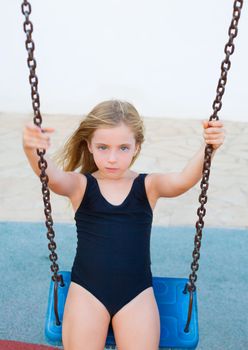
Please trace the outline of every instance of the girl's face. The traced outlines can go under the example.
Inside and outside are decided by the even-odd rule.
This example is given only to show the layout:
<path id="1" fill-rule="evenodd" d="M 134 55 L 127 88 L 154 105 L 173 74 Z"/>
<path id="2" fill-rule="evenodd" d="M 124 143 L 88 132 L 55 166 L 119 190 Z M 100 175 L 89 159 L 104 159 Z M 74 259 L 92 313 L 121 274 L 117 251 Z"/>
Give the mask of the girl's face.
<path id="1" fill-rule="evenodd" d="M 122 122 L 121 124 L 115 127 L 105 128 L 100 128 L 94 131 L 92 139 L 90 143 L 88 143 L 88 147 L 90 151 L 93 155 L 94 160 L 100 172 L 106 175 L 119 175 L 125 172 L 129 167 L 131 163 L 133 158 L 138 151 L 138 147 L 135 140 L 134 134 L 130 128 Z"/>

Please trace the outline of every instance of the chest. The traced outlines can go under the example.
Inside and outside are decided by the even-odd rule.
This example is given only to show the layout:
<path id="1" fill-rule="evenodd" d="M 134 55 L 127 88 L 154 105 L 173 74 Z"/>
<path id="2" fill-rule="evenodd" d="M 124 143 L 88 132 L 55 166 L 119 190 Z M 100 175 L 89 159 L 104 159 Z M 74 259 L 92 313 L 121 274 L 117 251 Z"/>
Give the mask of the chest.
<path id="1" fill-rule="evenodd" d="M 127 181 L 112 183 L 104 181 L 94 179 L 93 181 L 97 191 L 104 201 L 113 206 L 120 206 L 131 196 L 131 192 L 134 190 L 136 179 L 133 181 Z M 144 178 L 144 185 L 147 199 L 149 203 L 152 210 L 154 210 L 158 197 L 153 193 L 149 174 Z M 85 194 L 86 186 L 85 186 L 82 192 L 75 197 L 71 199 L 72 205 L 75 212 L 80 205 Z"/>

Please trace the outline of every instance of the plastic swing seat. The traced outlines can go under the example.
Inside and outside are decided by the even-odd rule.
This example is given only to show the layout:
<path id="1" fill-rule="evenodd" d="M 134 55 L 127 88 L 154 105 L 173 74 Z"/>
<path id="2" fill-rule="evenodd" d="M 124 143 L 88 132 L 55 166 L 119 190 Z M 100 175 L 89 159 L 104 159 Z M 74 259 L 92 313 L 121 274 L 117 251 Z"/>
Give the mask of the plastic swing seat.
<path id="1" fill-rule="evenodd" d="M 198 326 L 197 309 L 196 292 L 193 293 L 193 304 L 190 324 L 188 333 L 184 331 L 187 320 L 189 304 L 189 299 L 190 293 L 184 293 L 185 286 L 188 281 L 186 278 L 175 278 L 153 277 L 153 284 L 154 292 L 160 315 L 160 321 L 161 327 L 159 348 L 188 349 L 195 349 L 198 343 Z M 51 280 L 49 292 L 47 312 L 46 316 L 45 333 L 46 340 L 53 345 L 62 345 L 62 324 L 64 307 L 71 279 L 71 274 L 67 271 L 60 271 L 59 274 L 63 276 L 64 284 L 63 288 L 58 282 L 58 314 L 61 325 L 56 325 L 56 319 L 54 309 L 54 282 Z M 105 347 L 114 349 L 116 344 L 112 327 L 110 323 Z"/>

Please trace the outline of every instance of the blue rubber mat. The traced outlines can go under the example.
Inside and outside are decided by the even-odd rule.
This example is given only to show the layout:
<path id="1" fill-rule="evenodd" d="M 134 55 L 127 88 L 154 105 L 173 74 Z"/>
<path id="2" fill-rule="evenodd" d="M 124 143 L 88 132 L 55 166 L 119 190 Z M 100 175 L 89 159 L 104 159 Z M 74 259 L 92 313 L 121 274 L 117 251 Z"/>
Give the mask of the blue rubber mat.
<path id="1" fill-rule="evenodd" d="M 248 350 L 248 256 L 247 252 L 248 242 L 248 230 L 242 229 L 206 229 L 203 234 L 201 258 L 197 284 L 199 321 L 199 350 Z M 0 291 L 0 339 L 8 339 L 45 344 L 44 331 L 44 322 L 47 304 L 47 298 L 50 281 L 50 263 L 48 256 L 46 229 L 43 223 L 0 222 L 0 276 L 1 280 Z M 180 277 L 188 277 L 190 271 L 191 257 L 195 231 L 194 227 L 158 227 L 154 226 L 152 230 L 151 245 L 152 274 L 157 276 Z M 55 224 L 57 248 L 59 258 L 58 262 L 61 270 L 70 270 L 76 249 L 76 232 L 73 224 Z"/>

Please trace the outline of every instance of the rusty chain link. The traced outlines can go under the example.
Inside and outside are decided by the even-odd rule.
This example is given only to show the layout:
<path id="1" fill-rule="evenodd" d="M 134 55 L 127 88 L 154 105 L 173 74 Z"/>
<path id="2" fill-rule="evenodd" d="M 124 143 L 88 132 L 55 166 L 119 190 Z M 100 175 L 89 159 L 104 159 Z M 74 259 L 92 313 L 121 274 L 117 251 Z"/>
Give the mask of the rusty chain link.
<path id="1" fill-rule="evenodd" d="M 56 319 L 56 324 L 60 324 L 58 313 L 57 304 L 58 297 L 57 292 L 59 280 L 63 286 L 62 276 L 58 275 L 59 267 L 56 262 L 58 257 L 55 251 L 56 249 L 56 244 L 54 240 L 55 234 L 53 227 L 52 210 L 50 202 L 50 191 L 48 187 L 49 178 L 46 172 L 47 166 L 47 162 L 44 157 L 46 152 L 45 150 L 36 149 L 39 159 L 38 164 L 40 171 L 40 179 L 42 186 L 42 190 L 45 218 L 45 224 L 47 228 L 47 237 L 49 241 L 48 248 L 51 253 L 49 254 L 49 258 L 52 263 L 50 267 L 53 274 L 52 279 L 55 283 L 54 308 Z M 25 17 L 23 28 L 26 35 L 25 47 L 28 53 L 27 63 L 29 70 L 29 81 L 31 88 L 31 94 L 34 116 L 33 120 L 34 124 L 41 128 L 42 120 L 40 112 L 40 100 L 38 90 L 38 78 L 36 74 L 36 61 L 34 57 L 34 53 L 35 47 L 34 42 L 32 39 L 33 25 L 29 18 L 31 11 L 31 4 L 26 0 L 24 0 L 21 6 L 22 13 Z"/>
<path id="2" fill-rule="evenodd" d="M 209 179 L 211 163 L 211 160 L 213 149 L 211 145 L 207 145 L 205 148 L 204 162 L 203 166 L 202 179 L 200 184 L 201 192 L 199 198 L 200 207 L 197 210 L 198 219 L 195 225 L 196 229 L 196 232 L 194 240 L 194 249 L 192 254 L 193 260 L 191 264 L 191 269 L 192 271 L 189 276 L 189 281 L 184 291 L 185 293 L 188 289 L 190 293 L 190 298 L 188 316 L 187 322 L 185 328 L 185 332 L 189 332 L 189 326 L 191 318 L 193 302 L 193 293 L 196 289 L 195 283 L 197 279 L 197 272 L 199 268 L 200 250 L 201 246 L 202 232 L 204 225 L 203 219 L 206 213 L 206 209 L 204 206 L 207 202 L 207 192 L 209 185 Z M 233 54 L 235 47 L 233 42 L 238 32 L 238 24 L 243 4 L 243 0 L 234 0 L 232 20 L 228 31 L 229 39 L 224 49 L 225 57 L 221 64 L 221 74 L 217 86 L 216 93 L 216 97 L 212 105 L 213 110 L 213 114 L 210 116 L 209 121 L 215 120 L 219 120 L 218 113 L 221 109 L 222 105 L 222 98 L 225 91 L 225 87 L 227 80 L 227 75 L 231 66 L 230 57 Z"/>

